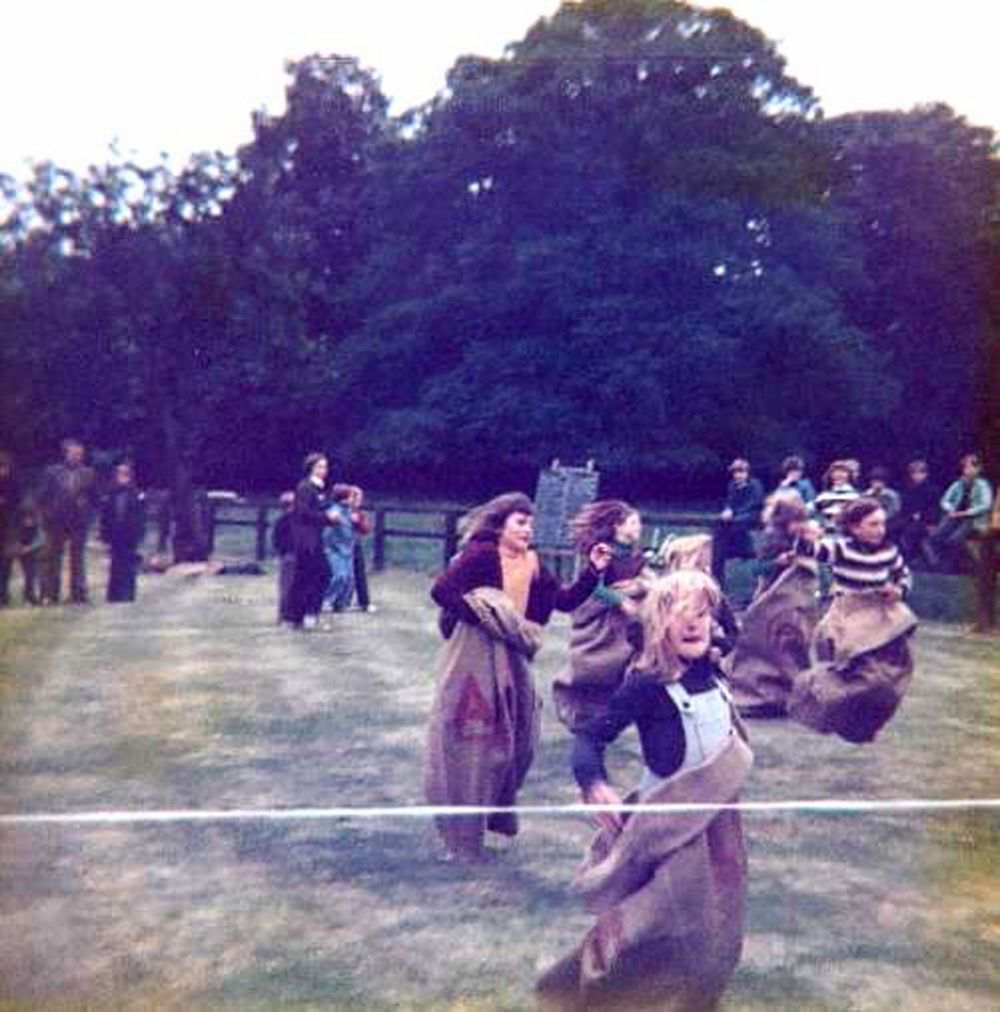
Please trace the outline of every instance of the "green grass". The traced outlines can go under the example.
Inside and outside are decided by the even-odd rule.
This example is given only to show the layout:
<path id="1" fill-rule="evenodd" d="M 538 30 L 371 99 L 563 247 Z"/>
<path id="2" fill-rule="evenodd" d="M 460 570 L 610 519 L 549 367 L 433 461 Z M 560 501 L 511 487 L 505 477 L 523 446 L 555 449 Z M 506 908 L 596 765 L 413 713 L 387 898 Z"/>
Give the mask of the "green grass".
<path id="1" fill-rule="evenodd" d="M 526 1008 L 538 969 L 576 942 L 590 923 L 569 885 L 590 831 L 581 818 L 535 816 L 496 863 L 475 871 L 445 863 L 431 824 L 409 819 L 117 827 L 5 828 L 0 835 L 0 1005 L 183 1008 Z M 373 579 L 378 615 L 344 614 L 330 634 L 296 635 L 274 627 L 272 577 L 143 577 L 137 606 L 1 613 L 0 811 L 404 804 L 422 801 L 421 761 L 438 646 L 425 574 L 397 569 Z M 943 815 L 758 815 L 745 819 L 751 867 L 745 955 L 724 1002 L 724 1009 L 990 1009 L 998 987 L 1000 819 L 988 811 Z M 996 794 L 1000 722 L 1000 642 L 931 624 L 917 634 L 918 671 L 900 712 L 873 745 L 857 748 L 781 721 L 752 726 L 756 760 L 747 798 L 988 796 Z M 567 768 L 568 738 L 545 705 L 542 746 L 521 799 L 526 805 L 576 800 Z M 535 672 L 543 695 L 565 659 L 567 624 L 561 617 L 549 629 Z M 612 773 L 624 785 L 636 778 L 637 741 L 631 733 L 613 750 Z"/>

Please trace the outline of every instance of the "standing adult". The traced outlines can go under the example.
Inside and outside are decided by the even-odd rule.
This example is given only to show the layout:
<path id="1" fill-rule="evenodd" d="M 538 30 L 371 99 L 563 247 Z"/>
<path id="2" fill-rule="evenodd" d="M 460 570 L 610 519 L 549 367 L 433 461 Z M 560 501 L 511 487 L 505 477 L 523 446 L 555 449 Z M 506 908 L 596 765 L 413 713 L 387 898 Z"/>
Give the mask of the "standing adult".
<path id="1" fill-rule="evenodd" d="M 929 468 L 924 459 L 915 459 L 909 462 L 907 469 L 907 479 L 902 488 L 900 510 L 890 521 L 890 534 L 899 545 L 906 559 L 911 565 L 919 558 L 923 557 L 924 544 L 939 516 L 940 489 L 929 479 Z"/>
<path id="2" fill-rule="evenodd" d="M 110 547 L 110 569 L 106 596 L 108 602 L 130 602 L 136 599 L 136 579 L 139 559 L 138 550 L 145 535 L 146 511 L 144 499 L 135 487 L 132 465 L 123 461 L 116 466 L 112 486 L 103 504 L 100 520 L 101 539 Z"/>
<path id="3" fill-rule="evenodd" d="M 340 519 L 329 513 L 324 493 L 329 469 L 328 458 L 320 453 L 314 452 L 307 455 L 304 464 L 305 475 L 296 488 L 292 514 L 292 530 L 295 560 L 292 586 L 289 595 L 288 621 L 295 628 L 316 626 L 322 605 L 324 593 L 330 581 L 331 571 L 323 547 L 323 529 Z"/>
<path id="4" fill-rule="evenodd" d="M 42 602 L 59 603 L 61 592 L 61 580 L 64 549 L 69 545 L 70 583 L 71 600 L 75 605 L 87 602 L 86 562 L 85 553 L 87 536 L 95 505 L 96 477 L 94 470 L 85 464 L 85 447 L 77 438 L 66 438 L 61 445 L 63 461 L 49 467 L 44 473 L 40 494 L 40 504 L 46 543 L 43 559 L 42 586 Z"/>
<path id="5" fill-rule="evenodd" d="M 751 477 L 749 462 L 743 458 L 736 458 L 729 467 L 730 476 L 724 506 L 717 520 L 713 534 L 712 574 L 720 586 L 724 589 L 726 561 L 730 558 L 752 559 L 756 556 L 751 532 L 758 524 L 765 497 L 763 487 L 759 480 Z"/>
<path id="6" fill-rule="evenodd" d="M 990 512 L 993 501 L 993 491 L 988 481 L 981 475 L 982 465 L 979 456 L 975 454 L 966 454 L 960 459 L 961 476 L 948 487 L 940 502 L 944 519 L 927 541 L 926 552 L 933 566 L 940 564 L 940 553 L 945 553 L 948 561 L 957 565 L 970 535 L 988 532 L 990 521 Z"/>
<path id="7" fill-rule="evenodd" d="M 9 602 L 9 588 L 10 576 L 16 551 L 17 532 L 21 507 L 21 490 L 15 477 L 12 457 L 8 452 L 0 450 L 0 606 L 6 606 Z"/>

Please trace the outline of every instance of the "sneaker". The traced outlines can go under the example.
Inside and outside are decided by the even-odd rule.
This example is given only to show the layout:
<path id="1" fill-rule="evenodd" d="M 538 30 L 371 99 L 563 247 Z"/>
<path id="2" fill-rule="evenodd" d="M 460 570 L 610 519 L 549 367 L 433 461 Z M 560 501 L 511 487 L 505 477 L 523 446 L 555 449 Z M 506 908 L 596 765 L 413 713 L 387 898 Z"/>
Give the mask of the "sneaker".
<path id="1" fill-rule="evenodd" d="M 371 614 L 375 614 L 378 610 L 377 606 L 373 604 L 369 604 L 364 608 L 360 609 L 366 613 Z"/>
<path id="2" fill-rule="evenodd" d="M 313 629 L 317 628 L 319 623 L 318 616 L 309 614 L 304 616 L 302 624 L 303 628 L 309 629 Z"/>

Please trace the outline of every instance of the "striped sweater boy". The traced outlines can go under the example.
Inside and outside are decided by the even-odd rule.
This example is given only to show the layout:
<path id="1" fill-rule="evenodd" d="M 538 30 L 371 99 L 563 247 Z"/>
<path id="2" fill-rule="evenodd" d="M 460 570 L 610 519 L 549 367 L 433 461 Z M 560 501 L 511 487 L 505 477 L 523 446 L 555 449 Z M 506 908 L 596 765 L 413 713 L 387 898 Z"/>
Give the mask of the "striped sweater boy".
<path id="1" fill-rule="evenodd" d="M 817 542 L 811 543 L 803 539 L 799 545 L 799 552 L 831 567 L 834 591 L 851 592 L 878 590 L 892 584 L 898 587 L 905 598 L 912 586 L 912 576 L 898 547 L 887 540 L 874 548 L 851 536 L 825 537 Z"/>

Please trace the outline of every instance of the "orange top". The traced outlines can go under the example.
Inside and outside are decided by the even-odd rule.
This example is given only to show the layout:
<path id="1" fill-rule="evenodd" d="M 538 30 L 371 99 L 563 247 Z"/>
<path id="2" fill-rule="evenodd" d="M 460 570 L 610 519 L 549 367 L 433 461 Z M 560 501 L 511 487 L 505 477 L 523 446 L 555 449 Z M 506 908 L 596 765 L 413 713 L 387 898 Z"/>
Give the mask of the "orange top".
<path id="1" fill-rule="evenodd" d="M 522 615 L 526 615 L 532 581 L 538 573 L 538 558 L 534 550 L 516 554 L 507 554 L 501 548 L 500 557 L 504 592 L 513 602 L 518 612 Z"/>

